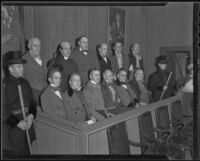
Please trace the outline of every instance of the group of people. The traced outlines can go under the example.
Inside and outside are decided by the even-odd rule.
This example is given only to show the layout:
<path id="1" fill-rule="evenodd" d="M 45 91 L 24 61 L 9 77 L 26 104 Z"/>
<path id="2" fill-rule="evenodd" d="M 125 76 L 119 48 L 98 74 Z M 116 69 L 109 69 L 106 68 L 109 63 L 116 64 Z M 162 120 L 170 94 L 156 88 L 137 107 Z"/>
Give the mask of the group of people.
<path id="1" fill-rule="evenodd" d="M 37 107 L 40 106 L 42 111 L 53 117 L 59 117 L 71 121 L 72 125 L 79 126 L 83 128 L 91 124 L 130 109 L 139 108 L 151 102 L 155 102 L 175 95 L 175 78 L 173 73 L 166 71 L 167 60 L 165 56 L 159 56 L 156 63 L 157 69 L 149 78 L 148 83 L 145 85 L 144 76 L 144 71 L 143 60 L 140 54 L 140 47 L 138 43 L 131 45 L 129 55 L 123 54 L 123 46 L 120 41 L 116 41 L 112 47 L 112 54 L 108 55 L 108 44 L 102 43 L 97 46 L 97 54 L 91 52 L 88 48 L 88 36 L 80 36 L 77 40 L 76 47 L 73 51 L 69 42 L 61 42 L 57 47 L 56 51 L 46 65 L 40 55 L 41 46 L 39 38 L 31 38 L 28 43 L 29 51 L 24 55 L 19 51 L 9 51 L 4 55 L 3 64 L 5 76 L 3 80 L 3 149 L 5 154 L 28 154 L 26 135 L 25 131 L 29 130 L 32 142 L 35 138 L 33 124 L 33 120 L 36 116 L 37 112 Z M 122 137 L 124 125 L 121 125 L 110 129 L 110 135 L 116 139 Z M 122 146 L 123 138 L 117 143 L 115 143 L 118 148 Z M 18 87 L 21 86 L 22 94 L 22 99 L 20 96 Z M 23 108 L 27 116 L 23 119 Z M 114 147 L 113 153 L 118 153 Z M 114 132 L 117 128 L 118 133 Z"/>

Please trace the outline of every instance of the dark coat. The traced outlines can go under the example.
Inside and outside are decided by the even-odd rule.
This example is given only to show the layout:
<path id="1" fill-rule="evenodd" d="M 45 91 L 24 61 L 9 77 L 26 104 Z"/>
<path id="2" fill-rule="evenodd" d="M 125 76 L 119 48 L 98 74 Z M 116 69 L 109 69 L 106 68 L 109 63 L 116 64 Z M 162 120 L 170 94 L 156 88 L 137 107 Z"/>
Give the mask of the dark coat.
<path id="1" fill-rule="evenodd" d="M 119 68 L 116 55 L 114 55 L 116 54 L 112 55 L 109 57 L 112 65 L 112 70 L 114 74 L 117 74 L 117 72 Z M 129 67 L 130 65 L 128 56 L 123 53 L 122 54 L 122 68 L 123 68 L 128 72 L 129 71 Z"/>
<path id="2" fill-rule="evenodd" d="M 152 92 L 152 102 L 154 102 L 159 101 L 163 91 L 163 86 L 165 86 L 168 78 L 170 74 L 168 71 L 163 71 L 159 69 L 157 71 L 153 73 L 149 76 L 148 85 L 149 90 Z M 168 87 L 163 96 L 162 99 L 168 98 L 175 95 L 175 89 L 176 83 L 174 74 L 172 74 L 170 80 L 168 84 Z"/>
<path id="3" fill-rule="evenodd" d="M 30 52 L 27 52 L 23 57 L 23 59 L 27 60 L 27 64 L 24 64 L 24 78 L 28 80 L 30 84 L 33 89 L 42 90 L 46 87 L 47 83 L 47 72 L 46 68 L 43 61 L 42 63 L 43 63 L 41 67 L 33 58 L 30 54 Z"/>
<path id="4" fill-rule="evenodd" d="M 55 59 L 54 65 L 57 66 L 55 65 L 60 65 L 64 68 L 63 69 L 61 73 L 62 79 L 60 87 L 61 87 L 61 91 L 63 92 L 67 89 L 68 85 L 68 80 L 69 76 L 73 73 L 78 72 L 78 68 L 77 65 L 74 60 L 72 60 L 69 56 L 69 59 L 65 60 L 63 56 L 60 54 L 58 54 L 58 55 Z"/>
<path id="5" fill-rule="evenodd" d="M 99 64 L 101 73 L 102 73 L 107 69 L 111 70 L 112 72 L 112 68 L 110 59 L 107 57 L 107 62 L 105 61 L 99 53 L 97 53 L 97 57 Z"/>
<path id="6" fill-rule="evenodd" d="M 78 49 L 80 48 L 76 48 L 73 52 L 72 50 L 71 58 L 77 63 L 78 70 L 81 77 L 82 83 L 85 87 L 85 85 L 88 80 L 88 71 L 92 68 L 97 67 L 95 68 L 99 68 L 99 64 L 97 59 L 95 53 L 93 53 L 89 50 L 87 53 L 87 55 L 85 55 Z"/>
<path id="7" fill-rule="evenodd" d="M 133 65 L 134 69 L 136 69 L 136 57 L 131 53 L 129 53 L 128 56 L 129 57 L 130 65 Z M 140 68 L 144 71 L 143 59 L 141 59 L 140 61 L 139 59 Z"/>
<path id="8" fill-rule="evenodd" d="M 41 96 L 41 103 L 43 111 L 49 115 L 57 117 L 64 118 L 65 120 L 66 116 L 65 109 L 63 101 L 64 100 L 60 98 L 60 97 L 55 94 L 55 92 L 54 88 L 49 85 L 44 91 Z M 62 97 L 62 93 L 61 91 L 61 95 Z"/>
<path id="9" fill-rule="evenodd" d="M 117 99 L 121 99 L 120 98 L 117 91 L 116 86 L 114 83 L 111 85 L 115 91 L 116 93 L 116 101 L 113 101 L 113 99 L 111 91 L 109 89 L 108 84 L 104 81 L 103 80 L 101 87 L 102 93 L 104 100 L 105 106 L 106 108 L 110 108 L 115 106 L 116 107 L 121 107 L 122 105 L 122 104 L 117 102 Z"/>
<path id="10" fill-rule="evenodd" d="M 136 80 L 135 79 L 134 77 L 130 82 L 129 80 L 129 83 L 131 87 L 135 93 L 139 102 L 140 102 L 140 98 L 141 92 L 138 84 Z"/>
<path id="11" fill-rule="evenodd" d="M 26 79 L 22 78 L 16 78 L 11 75 L 9 75 L 4 77 L 3 82 L 3 105 L 2 109 L 3 113 L 2 118 L 3 126 L 2 130 L 3 136 L 3 150 L 10 150 L 12 154 L 29 154 L 28 146 L 26 138 L 26 132 L 18 128 L 17 125 L 23 118 L 22 112 L 18 114 L 14 113 L 21 110 L 20 97 L 19 99 L 18 85 L 21 85 L 23 101 L 24 103 L 24 107 L 29 109 L 27 114 L 26 112 L 26 116 L 29 114 L 33 114 L 35 119 L 37 113 L 37 109 L 36 108 L 37 104 L 35 100 L 33 98 L 31 87 L 29 83 Z M 31 143 L 35 138 L 35 134 L 33 124 L 29 130 L 30 137 Z"/>
<path id="12" fill-rule="evenodd" d="M 136 101 L 137 97 L 135 93 L 132 89 L 130 85 L 129 86 L 129 82 L 127 85 L 127 89 L 122 86 L 121 85 L 117 83 L 117 87 L 116 85 L 117 88 L 116 88 L 120 98 L 121 98 L 123 106 L 126 107 L 135 106 Z"/>
<path id="13" fill-rule="evenodd" d="M 39 99 L 40 95 L 47 85 L 47 70 L 45 64 L 44 66 L 44 62 L 42 62 L 42 66 L 39 65 L 33 58 L 30 54 L 30 52 L 27 52 L 23 57 L 27 62 L 27 64 L 24 64 L 24 78 L 28 80 L 30 84 L 32 89 L 33 95 L 38 104 L 40 105 L 40 101 Z"/>
<path id="14" fill-rule="evenodd" d="M 69 87 L 65 92 L 63 96 L 65 100 L 66 101 L 67 101 L 68 106 L 65 106 L 65 108 L 67 115 L 67 119 L 76 123 L 83 121 L 84 121 L 88 120 L 91 115 L 91 113 L 86 102 L 83 94 L 82 91 L 74 91 Z"/>

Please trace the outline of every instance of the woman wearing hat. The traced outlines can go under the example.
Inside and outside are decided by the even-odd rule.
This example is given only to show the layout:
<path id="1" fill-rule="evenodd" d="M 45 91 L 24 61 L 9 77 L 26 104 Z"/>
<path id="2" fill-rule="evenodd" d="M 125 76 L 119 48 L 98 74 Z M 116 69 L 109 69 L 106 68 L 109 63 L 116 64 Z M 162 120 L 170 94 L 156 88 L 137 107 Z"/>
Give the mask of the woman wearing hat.
<path id="1" fill-rule="evenodd" d="M 8 51 L 4 56 L 4 60 L 3 60 L 5 72 L 5 76 L 3 79 L 3 84 L 2 88 L 3 94 L 3 121 L 2 119 L 3 125 L 2 132 L 3 140 L 2 138 L 3 143 L 2 146 L 4 155 L 17 154 L 17 155 L 24 154 L 30 154 L 25 130 L 29 130 L 29 136 L 31 143 L 35 139 L 35 135 L 33 125 L 33 120 L 36 116 L 37 111 L 36 108 L 37 103 L 33 98 L 32 91 L 29 82 L 23 78 L 23 74 L 24 70 L 23 65 L 27 62 L 22 59 L 22 55 L 20 51 Z M 23 99 L 24 109 L 26 116 L 24 120 L 22 113 L 22 110 L 18 88 L 19 84 L 21 87 L 22 95 Z"/>
<path id="2" fill-rule="evenodd" d="M 157 70 L 149 76 L 148 85 L 149 90 L 152 92 L 152 102 L 155 102 L 161 100 L 159 99 L 164 99 L 173 96 L 175 93 L 175 77 L 173 73 L 170 76 L 170 72 L 166 71 L 166 67 L 168 62 L 166 58 L 166 56 L 162 55 L 156 59 Z M 168 80 L 169 78 L 169 82 Z"/>

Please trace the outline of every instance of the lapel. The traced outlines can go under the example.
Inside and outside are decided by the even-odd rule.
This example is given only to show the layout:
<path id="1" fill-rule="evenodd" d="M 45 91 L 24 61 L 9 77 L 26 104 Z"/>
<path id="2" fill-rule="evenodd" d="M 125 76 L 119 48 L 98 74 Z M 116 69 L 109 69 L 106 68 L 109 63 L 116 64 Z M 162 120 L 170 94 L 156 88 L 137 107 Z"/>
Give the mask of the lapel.
<path id="1" fill-rule="evenodd" d="M 55 102 L 57 99 L 58 102 L 62 103 L 62 99 L 57 95 L 56 95 L 54 90 L 49 84 L 48 89 L 49 92 L 51 96 L 52 94 L 52 98 Z M 62 97 L 63 99 L 63 97 L 62 93 L 60 93 Z"/>
<path id="2" fill-rule="evenodd" d="M 43 73 L 43 64 L 42 65 L 41 67 L 33 58 L 30 54 L 30 52 L 26 53 L 28 54 L 27 57 L 29 65 L 30 63 L 32 67 L 36 70 L 42 73 Z M 41 62 L 43 63 L 45 62 Z"/>

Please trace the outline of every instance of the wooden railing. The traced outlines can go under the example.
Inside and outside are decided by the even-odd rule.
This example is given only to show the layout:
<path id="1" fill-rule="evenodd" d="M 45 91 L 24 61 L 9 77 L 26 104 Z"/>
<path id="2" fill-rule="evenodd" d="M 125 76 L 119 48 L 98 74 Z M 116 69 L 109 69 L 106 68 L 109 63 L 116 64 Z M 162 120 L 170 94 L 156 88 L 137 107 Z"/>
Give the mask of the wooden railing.
<path id="1" fill-rule="evenodd" d="M 137 109 L 132 109 L 123 113 L 116 115 L 112 117 L 93 124 L 89 125 L 85 128 L 80 127 L 72 122 L 58 118 L 53 118 L 49 116 L 42 112 L 38 112 L 38 114 L 35 122 L 36 134 L 37 136 L 35 150 L 34 150 L 36 154 L 109 154 L 108 144 L 107 137 L 107 128 L 108 128 L 120 122 L 125 122 L 126 124 L 129 140 L 136 141 L 134 142 L 139 142 L 140 140 L 138 117 L 142 114 L 147 111 L 151 111 L 154 126 L 156 126 L 155 110 L 160 107 L 164 106 L 168 106 L 169 111 L 169 115 L 171 118 L 171 111 L 170 113 L 171 103 L 172 103 L 178 100 L 182 101 L 182 94 L 177 94 L 176 96 L 154 103 L 141 107 Z M 141 154 L 141 149 L 137 147 L 131 147 L 130 148 L 131 154 Z"/>

